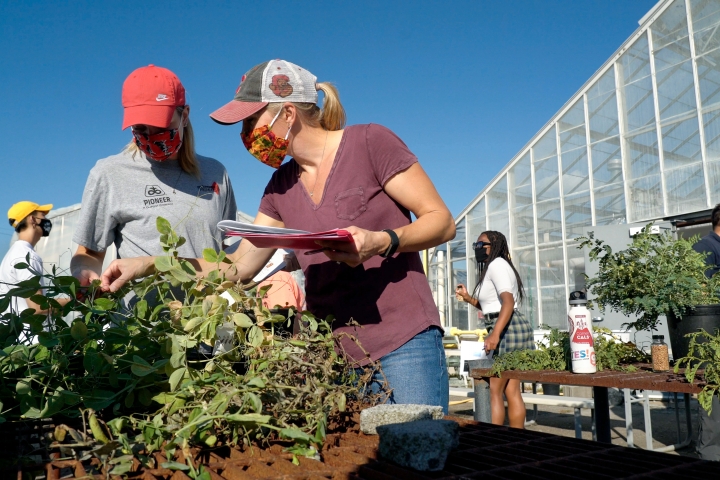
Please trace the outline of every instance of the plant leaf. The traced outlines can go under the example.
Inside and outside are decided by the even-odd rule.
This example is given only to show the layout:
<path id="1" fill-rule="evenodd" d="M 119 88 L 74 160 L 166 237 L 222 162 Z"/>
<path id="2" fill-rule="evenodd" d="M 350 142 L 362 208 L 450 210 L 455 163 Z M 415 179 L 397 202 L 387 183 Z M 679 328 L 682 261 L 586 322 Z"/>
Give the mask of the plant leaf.
<path id="1" fill-rule="evenodd" d="M 170 389 L 171 391 L 175 391 L 179 383 L 182 379 L 186 371 L 186 367 L 181 367 L 173 372 L 169 379 Z"/>
<path id="2" fill-rule="evenodd" d="M 168 256 L 158 256 L 155 260 L 155 265 L 156 269 L 160 272 L 167 272 L 171 270 L 174 266 L 173 258 Z"/>
<path id="3" fill-rule="evenodd" d="M 168 220 L 160 216 L 158 216 L 156 222 L 156 226 L 159 233 L 166 235 L 170 235 L 172 232 L 172 228 Z"/>
<path id="4" fill-rule="evenodd" d="M 205 248 L 202 253 L 204 260 L 210 263 L 218 263 L 218 257 L 217 252 L 213 249 L 209 248 Z"/>
<path id="5" fill-rule="evenodd" d="M 80 320 L 76 320 L 72 325 L 70 331 L 72 338 L 78 341 L 84 340 L 88 334 L 88 329 L 86 324 Z"/>
<path id="6" fill-rule="evenodd" d="M 240 328 L 251 328 L 254 324 L 252 320 L 251 320 L 249 316 L 243 313 L 235 313 L 232 317 L 233 322 Z"/>

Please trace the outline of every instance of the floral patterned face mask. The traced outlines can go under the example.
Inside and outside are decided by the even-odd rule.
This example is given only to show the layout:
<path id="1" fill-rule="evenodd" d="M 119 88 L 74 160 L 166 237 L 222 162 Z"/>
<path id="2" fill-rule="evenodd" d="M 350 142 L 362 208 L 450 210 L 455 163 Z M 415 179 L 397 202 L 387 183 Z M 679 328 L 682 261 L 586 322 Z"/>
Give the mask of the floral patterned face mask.
<path id="1" fill-rule="evenodd" d="M 248 134 L 241 132 L 240 134 L 243 144 L 250 153 L 263 163 L 276 169 L 280 167 L 287 153 L 289 143 L 288 138 L 290 131 L 290 127 L 284 139 L 277 136 L 270 130 L 282 111 L 280 110 L 269 125 L 256 128 Z"/>

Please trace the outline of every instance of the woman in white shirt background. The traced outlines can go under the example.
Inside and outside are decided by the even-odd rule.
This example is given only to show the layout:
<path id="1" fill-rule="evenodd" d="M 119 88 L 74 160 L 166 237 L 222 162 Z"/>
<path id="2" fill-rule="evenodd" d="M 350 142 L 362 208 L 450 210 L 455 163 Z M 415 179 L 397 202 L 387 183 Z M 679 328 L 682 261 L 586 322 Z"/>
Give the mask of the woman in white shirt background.
<path id="1" fill-rule="evenodd" d="M 482 311 L 489 334 L 485 339 L 485 349 L 499 355 L 507 352 L 534 348 L 532 325 L 517 308 L 524 298 L 524 288 L 519 274 L 512 263 L 506 238 L 502 233 L 495 231 L 486 231 L 481 234 L 473 245 L 477 262 L 481 270 L 478 282 L 471 297 L 464 285 L 458 283 L 455 294 Z M 490 381 L 492 424 L 503 425 L 505 420 L 504 394 L 507 400 L 508 408 L 509 426 L 516 428 L 524 428 L 526 409 L 522 398 L 519 380 L 493 377 Z"/>

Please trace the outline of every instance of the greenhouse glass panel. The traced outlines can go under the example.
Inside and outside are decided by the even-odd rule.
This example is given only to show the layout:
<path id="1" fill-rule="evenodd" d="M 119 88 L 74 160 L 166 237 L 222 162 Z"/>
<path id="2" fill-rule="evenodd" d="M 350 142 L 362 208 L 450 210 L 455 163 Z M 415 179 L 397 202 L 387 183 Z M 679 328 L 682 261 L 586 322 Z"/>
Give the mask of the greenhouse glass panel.
<path id="1" fill-rule="evenodd" d="M 720 185 L 720 161 L 707 162 L 708 175 L 709 181 L 711 186 Z M 720 201 L 720 189 L 716 188 L 710 188 L 710 203 L 713 205 L 717 205 Z"/>
<path id="2" fill-rule="evenodd" d="M 524 247 L 526 248 L 512 249 L 512 258 L 513 264 L 518 271 L 525 287 L 537 287 L 536 268 L 537 270 L 535 251 L 535 247 Z"/>
<path id="3" fill-rule="evenodd" d="M 630 132 L 650 126 L 655 123 L 655 109 L 652 82 L 651 77 L 646 77 L 629 84 L 621 87 L 623 96 L 627 131 Z"/>
<path id="4" fill-rule="evenodd" d="M 561 157 L 563 172 L 563 196 L 589 190 L 589 178 L 588 169 L 587 148 L 583 147 L 567 152 L 562 153 Z"/>
<path id="5" fill-rule="evenodd" d="M 707 162 L 720 161 L 720 109 L 718 109 L 703 115 L 706 153 Z M 711 182 L 710 185 L 719 185 L 715 182 Z"/>
<path id="6" fill-rule="evenodd" d="M 531 288 L 525 288 L 525 297 L 518 307 L 518 309 L 528 320 L 533 328 L 536 329 L 540 327 L 539 316 L 539 307 L 538 290 L 536 286 Z"/>
<path id="7" fill-rule="evenodd" d="M 517 208 L 513 211 L 512 220 L 513 225 L 512 244 L 515 247 L 521 247 L 534 245 L 534 217 L 532 205 L 529 205 Z"/>
<path id="8" fill-rule="evenodd" d="M 590 196 L 588 191 L 580 194 L 565 196 L 564 199 L 565 225 L 566 239 L 572 240 L 582 235 L 583 231 L 583 227 L 592 225 L 592 214 Z"/>
<path id="9" fill-rule="evenodd" d="M 613 137 L 606 140 L 591 145 L 591 153 L 593 168 L 593 183 L 596 188 L 606 185 L 622 182 L 622 173 L 623 165 L 619 137 Z"/>
<path id="10" fill-rule="evenodd" d="M 614 70 L 611 68 L 593 85 L 588 90 L 587 97 L 589 116 L 590 140 L 593 142 L 605 139 L 619 134 L 619 128 L 615 84 Z"/>
<path id="11" fill-rule="evenodd" d="M 720 48 L 719 48 L 697 59 L 697 65 L 699 85 L 701 96 L 701 104 L 704 109 L 717 105 L 720 101 L 720 67 Z"/>
<path id="12" fill-rule="evenodd" d="M 565 286 L 558 286 L 556 287 L 547 287 L 539 289 L 542 300 L 542 322 L 543 326 L 565 330 L 568 328 L 567 319 L 567 307 L 568 301 L 566 297 Z"/>
<path id="13" fill-rule="evenodd" d="M 585 289 L 585 272 L 584 253 L 582 249 L 579 249 L 577 244 L 571 244 L 566 247 L 568 288 L 571 292 Z"/>
<path id="14" fill-rule="evenodd" d="M 466 257 L 466 240 L 465 235 L 466 231 L 465 224 L 465 218 L 456 224 L 456 234 L 455 239 L 449 242 L 451 255 L 451 259 L 464 258 Z"/>
<path id="15" fill-rule="evenodd" d="M 654 53 L 656 74 L 659 80 L 661 75 L 668 70 L 691 59 L 691 54 L 689 40 L 687 37 L 677 42 L 660 49 L 655 49 Z"/>
<path id="16" fill-rule="evenodd" d="M 455 295 L 451 293 L 451 304 L 453 311 L 453 325 L 463 330 L 467 330 L 469 327 L 467 304 L 463 301 L 458 301 Z M 453 292 L 456 285 L 461 284 L 467 285 L 468 283 L 466 261 L 460 261 L 452 262 L 451 267 L 451 284 L 448 291 Z"/>
<path id="17" fill-rule="evenodd" d="M 557 157 L 550 157 L 550 158 L 534 163 L 535 173 L 535 189 L 536 201 L 540 201 L 560 197 L 558 163 Z"/>
<path id="18" fill-rule="evenodd" d="M 619 81 L 621 85 L 626 85 L 647 77 L 651 75 L 649 48 L 647 35 L 641 35 L 634 43 L 620 58 L 618 62 Z"/>
<path id="19" fill-rule="evenodd" d="M 538 267 L 540 270 L 540 286 L 544 287 L 556 285 L 565 285 L 565 265 L 563 255 L 563 246 L 561 244 L 553 246 L 539 248 L 538 253 Z"/>
<path id="20" fill-rule="evenodd" d="M 706 193 L 703 166 L 701 161 L 693 165 L 664 171 L 668 205 L 668 214 L 672 215 L 692 212 L 707 208 Z"/>
<path id="21" fill-rule="evenodd" d="M 526 153 L 508 172 L 508 181 L 510 189 L 510 201 L 511 208 L 532 204 L 532 179 L 531 171 L 530 154 Z"/>
<path id="22" fill-rule="evenodd" d="M 562 218 L 560 200 L 558 199 L 536 204 L 537 218 L 538 242 L 539 244 L 562 241 Z"/>
<path id="23" fill-rule="evenodd" d="M 506 238 L 509 243 L 513 241 L 510 237 L 509 215 L 507 211 L 501 213 L 488 216 L 488 230 L 492 230 L 497 231 L 503 234 Z"/>
<path id="24" fill-rule="evenodd" d="M 525 292 L 525 299 L 520 305 L 519 309 L 528 319 L 535 328 L 538 324 L 538 310 L 539 304 L 537 292 L 535 248 L 526 248 L 522 249 L 512 249 L 512 261 L 521 278 Z"/>
<path id="25" fill-rule="evenodd" d="M 687 61 L 672 68 L 657 73 L 657 78 L 658 100 L 661 121 L 690 112 L 696 112 L 696 105 L 692 66 L 691 62 Z"/>
<path id="26" fill-rule="evenodd" d="M 686 120 L 668 124 L 662 125 L 663 141 L 663 148 L 664 168 L 669 169 L 687 165 L 702 161 L 701 143 L 700 138 L 698 121 L 696 116 L 692 116 Z"/>
<path id="27" fill-rule="evenodd" d="M 484 196 L 468 213 L 466 217 L 468 224 L 468 238 L 475 239 L 485 230 L 487 225 Z"/>
<path id="28" fill-rule="evenodd" d="M 586 144 L 585 120 L 583 98 L 581 97 L 558 122 L 558 129 L 560 133 L 560 143 L 562 152 L 585 146 Z"/>
<path id="29" fill-rule="evenodd" d="M 708 29 L 720 24 L 720 3 L 706 0 L 690 0 L 691 14 L 693 29 L 695 33 Z"/>
<path id="30" fill-rule="evenodd" d="M 634 180 L 629 182 L 630 201 L 629 204 L 630 210 L 629 215 L 629 222 L 635 222 L 663 217 L 663 199 L 660 175 L 658 174 Z"/>
<path id="31" fill-rule="evenodd" d="M 557 124 L 560 133 L 565 132 L 573 129 L 585 123 L 584 107 L 582 97 L 576 101 L 576 102 L 559 120 Z"/>
<path id="32" fill-rule="evenodd" d="M 554 125 L 550 130 L 548 130 L 532 148 L 533 154 L 533 161 L 536 162 L 543 159 L 557 155 L 557 143 Z"/>
<path id="33" fill-rule="evenodd" d="M 508 208 L 507 176 L 503 175 L 499 180 L 486 194 L 486 198 L 488 202 L 488 209 L 491 214 L 499 210 Z"/>
<path id="34" fill-rule="evenodd" d="M 653 48 L 657 50 L 669 44 L 677 42 L 679 40 L 688 36 L 687 17 L 684 0 L 675 0 L 658 19 L 653 22 L 650 27 L 653 39 Z"/>
<path id="35" fill-rule="evenodd" d="M 594 190 L 595 216 L 595 225 L 622 224 L 627 223 L 626 217 L 625 198 L 624 186 L 621 182 L 617 184 L 605 186 Z"/>
<path id="36" fill-rule="evenodd" d="M 631 179 L 643 177 L 650 175 L 658 174 L 660 170 L 659 152 L 657 135 L 654 128 L 647 132 L 635 135 L 625 137 L 626 146 L 626 150 L 629 157 L 629 163 L 628 178 Z"/>
<path id="37" fill-rule="evenodd" d="M 717 25 L 699 32 L 695 32 L 694 36 L 695 40 L 696 55 L 705 55 L 719 48 L 720 48 L 720 28 L 718 30 Z"/>

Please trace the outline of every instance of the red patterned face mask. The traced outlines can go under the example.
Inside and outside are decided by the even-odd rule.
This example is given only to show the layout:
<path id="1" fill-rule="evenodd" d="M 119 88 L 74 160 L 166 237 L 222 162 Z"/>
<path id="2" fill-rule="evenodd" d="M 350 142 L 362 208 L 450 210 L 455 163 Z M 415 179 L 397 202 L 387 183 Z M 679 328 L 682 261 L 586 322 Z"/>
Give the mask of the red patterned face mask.
<path id="1" fill-rule="evenodd" d="M 288 138 L 290 131 L 290 127 L 284 139 L 278 137 L 270 130 L 277 119 L 282 110 L 280 110 L 270 124 L 256 128 L 248 134 L 241 132 L 240 135 L 244 145 L 249 152 L 263 163 L 276 169 L 280 167 L 287 152 L 289 143 Z"/>
<path id="2" fill-rule="evenodd" d="M 172 129 L 151 135 L 134 130 L 132 131 L 136 144 L 140 150 L 153 160 L 161 162 L 165 161 L 179 150 L 182 144 L 182 140 L 179 129 Z"/>

